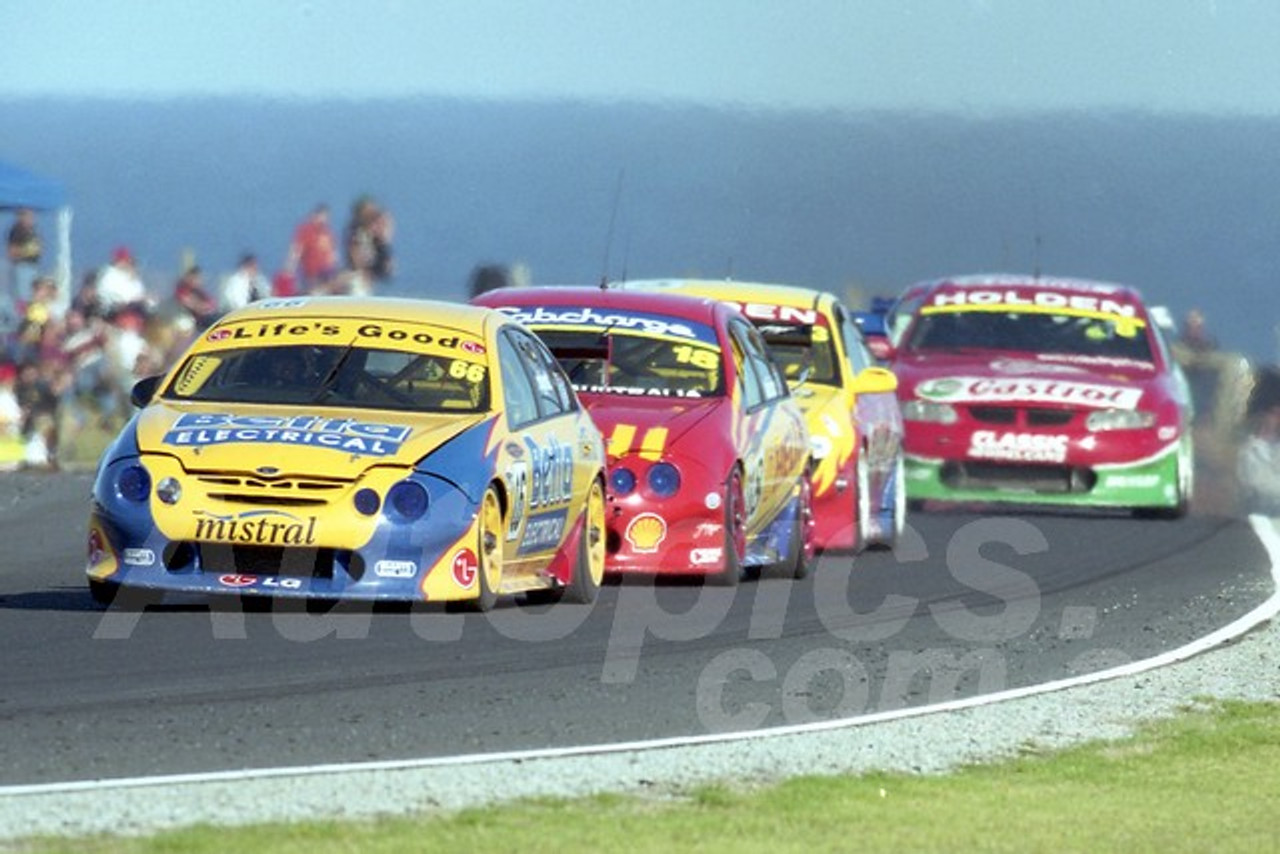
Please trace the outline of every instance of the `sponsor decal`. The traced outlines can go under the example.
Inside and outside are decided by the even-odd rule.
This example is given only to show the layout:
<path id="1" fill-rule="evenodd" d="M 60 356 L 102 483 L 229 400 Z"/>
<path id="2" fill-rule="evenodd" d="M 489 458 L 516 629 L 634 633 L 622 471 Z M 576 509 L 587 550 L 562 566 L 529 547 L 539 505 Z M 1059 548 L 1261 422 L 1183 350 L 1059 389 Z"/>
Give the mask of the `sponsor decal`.
<path id="1" fill-rule="evenodd" d="M 719 563 L 722 559 L 723 555 L 723 547 L 705 547 L 691 549 L 689 558 L 691 566 L 702 566 Z"/>
<path id="2" fill-rule="evenodd" d="M 508 493 L 512 498 L 512 503 L 506 536 L 507 541 L 513 541 L 517 539 L 527 513 L 528 495 L 528 464 L 522 460 L 514 460 L 506 469 L 504 473 L 504 480 L 507 485 Z"/>
<path id="3" fill-rule="evenodd" d="M 340 334 L 342 328 L 332 321 L 312 320 L 313 321 L 297 320 L 291 321 L 244 322 L 217 327 L 206 336 L 207 341 L 215 343 L 236 342 L 240 343 L 270 339 L 293 338 L 318 336 L 325 337 L 333 337 Z"/>
<path id="4" fill-rule="evenodd" d="M 1008 359 L 996 359 L 989 362 L 992 370 L 1001 373 L 1021 375 L 1035 372 L 1073 374 L 1081 373 L 1080 369 L 1068 364 L 1052 364 L 1036 360 Z"/>
<path id="5" fill-rule="evenodd" d="M 526 437 L 524 442 L 529 458 L 513 460 L 503 473 L 512 501 L 506 539 L 511 542 L 521 537 L 521 530 L 527 515 L 541 508 L 565 504 L 572 499 L 574 466 L 573 447 L 550 436 L 545 444 L 536 443 L 531 437 Z M 521 550 L 540 548 L 545 537 L 551 536 L 545 529 L 531 540 L 529 530 L 523 534 Z M 559 540 L 558 532 L 554 539 Z"/>
<path id="6" fill-rule="evenodd" d="M 540 551 L 555 547 L 562 539 L 567 518 L 567 508 L 530 515 L 520 544 L 519 553 L 524 554 Z"/>
<path id="7" fill-rule="evenodd" d="M 153 550 L 145 548 L 126 548 L 123 552 L 122 557 L 122 561 L 126 564 L 134 566 L 150 566 L 155 564 L 156 560 L 155 554 Z"/>
<path id="8" fill-rule="evenodd" d="M 1143 395 L 1142 389 L 1096 383 L 1056 380 L 979 377 L 945 377 L 925 380 L 917 385 L 916 394 L 929 400 L 951 402 L 1023 402 L 1068 403 L 1086 407 L 1134 409 Z"/>
<path id="9" fill-rule="evenodd" d="M 637 448 L 635 441 L 638 430 L 637 425 L 625 424 L 616 424 L 608 439 L 607 454 L 611 457 L 620 457 L 636 447 L 641 458 L 651 461 L 656 461 L 660 459 L 669 434 L 669 427 L 653 427 L 645 431 Z"/>
<path id="10" fill-rule="evenodd" d="M 291 546 L 312 545 L 316 542 L 315 531 L 317 520 L 315 516 L 300 517 L 277 510 L 255 510 L 233 515 L 222 516 L 202 511 L 196 511 L 196 528 L 194 537 L 197 541 L 260 545 L 278 545 Z"/>
<path id="11" fill-rule="evenodd" d="M 255 416 L 230 413 L 188 413 L 179 417 L 163 437 L 164 444 L 180 447 L 202 447 L 233 443 L 298 445 L 332 449 L 356 455 L 382 457 L 396 455 L 413 429 L 403 425 L 359 421 L 351 418 L 335 418 L 311 414 L 287 416 Z"/>
<path id="12" fill-rule="evenodd" d="M 736 306 L 745 315 L 752 320 L 771 321 L 789 325 L 817 325 L 822 318 L 818 311 L 810 308 L 804 308 L 756 303 L 743 303 L 730 300 L 725 300 L 728 304 Z"/>
<path id="13" fill-rule="evenodd" d="M 221 586 L 238 589 L 247 588 L 256 584 L 258 580 L 257 576 L 250 575 L 230 574 L 219 575 L 217 581 Z"/>
<path id="14" fill-rule="evenodd" d="M 467 589 L 471 588 L 476 582 L 479 570 L 479 566 L 475 553 L 469 548 L 464 548 L 457 551 L 454 555 L 451 562 L 451 569 L 453 578 L 458 585 Z"/>
<path id="15" fill-rule="evenodd" d="M 559 441 L 554 437 L 549 437 L 546 444 L 539 444 L 527 436 L 525 442 L 529 451 L 532 480 L 530 504 L 531 508 L 564 503 L 572 499 L 573 491 L 574 461 L 572 447 Z"/>
<path id="16" fill-rule="evenodd" d="M 700 324 L 684 322 L 663 316 L 638 312 L 626 313 L 588 307 L 519 307 L 507 306 L 499 310 L 528 326 L 579 326 L 598 327 L 608 330 L 639 331 L 649 335 L 695 340 L 714 341 L 716 337 L 711 329 Z"/>
<path id="17" fill-rule="evenodd" d="M 360 342 L 389 343 L 461 351 L 478 357 L 486 352 L 481 340 L 463 337 L 450 330 L 429 331 L 419 324 L 402 324 L 390 322 L 343 323 L 329 319 L 290 319 L 286 320 L 244 321 L 216 327 L 205 336 L 205 341 L 222 345 L 252 343 L 293 339 L 336 338 L 354 338 Z"/>
<path id="18" fill-rule="evenodd" d="M 106 558 L 107 554 L 103 535 L 96 527 L 92 527 L 88 533 L 87 542 L 87 560 L 90 565 L 94 565 L 99 563 Z"/>
<path id="19" fill-rule="evenodd" d="M 972 434 L 969 454 L 971 458 L 1021 462 L 1044 462 L 1061 463 L 1066 459 L 1069 437 L 1065 435 L 1053 435 L 1007 432 L 1003 433 L 987 430 L 978 430 Z"/>
<path id="20" fill-rule="evenodd" d="M 1162 478 L 1157 474 L 1108 474 L 1103 477 L 1103 488 L 1132 489 L 1146 489 L 1158 486 Z"/>
<path id="21" fill-rule="evenodd" d="M 613 385 L 583 384 L 574 384 L 574 390 L 580 393 L 597 394 L 613 394 L 638 397 L 702 398 L 703 394 L 695 389 L 659 388 L 649 388 Z"/>
<path id="22" fill-rule="evenodd" d="M 722 534 L 723 528 L 723 524 L 714 522 L 701 522 L 696 527 L 694 531 L 694 538 L 718 536 Z"/>
<path id="23" fill-rule="evenodd" d="M 1136 318 L 1136 306 L 1131 303 L 1093 295 L 1032 290 L 1001 289 L 946 292 L 935 295 L 931 303 L 931 307 L 974 306 L 996 306 L 1004 308 L 1038 307 L 1113 315 L 1129 318 Z M 922 310 L 929 314 L 929 306 Z"/>
<path id="24" fill-rule="evenodd" d="M 636 553 L 655 553 L 667 534 L 667 525 L 664 519 L 653 513 L 642 513 L 632 519 L 625 532 L 625 537 Z"/>
<path id="25" fill-rule="evenodd" d="M 386 578 L 410 578 L 417 574 L 417 564 L 411 561 L 391 560 L 378 560 L 374 566 L 374 573 L 377 577 Z"/>

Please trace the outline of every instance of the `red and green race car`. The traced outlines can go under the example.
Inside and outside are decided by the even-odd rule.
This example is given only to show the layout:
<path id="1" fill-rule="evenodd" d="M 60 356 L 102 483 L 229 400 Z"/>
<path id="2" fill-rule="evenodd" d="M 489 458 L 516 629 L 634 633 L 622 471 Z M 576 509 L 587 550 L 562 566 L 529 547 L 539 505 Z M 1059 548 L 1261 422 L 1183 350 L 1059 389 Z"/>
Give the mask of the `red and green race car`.
<path id="1" fill-rule="evenodd" d="M 1186 383 L 1138 291 L 1132 287 L 1077 279 L 1006 275 L 979 275 L 935 280 L 911 286 L 890 313 L 893 335 L 889 363 L 900 380 L 898 392 L 906 427 L 907 496 L 912 500 L 1008 502 L 1131 509 L 1140 515 L 1180 516 L 1192 498 L 1194 459 L 1191 431 L 1191 399 Z"/>

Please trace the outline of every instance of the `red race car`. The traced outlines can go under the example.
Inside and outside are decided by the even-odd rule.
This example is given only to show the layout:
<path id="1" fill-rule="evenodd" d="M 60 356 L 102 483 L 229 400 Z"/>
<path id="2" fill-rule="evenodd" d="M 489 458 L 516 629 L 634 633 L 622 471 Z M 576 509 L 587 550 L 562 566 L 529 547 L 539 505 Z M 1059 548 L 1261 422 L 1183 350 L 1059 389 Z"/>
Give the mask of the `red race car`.
<path id="1" fill-rule="evenodd" d="M 734 585 L 744 572 L 754 575 L 765 569 L 800 578 L 808 573 L 813 553 L 809 436 L 803 415 L 755 328 L 739 311 L 714 299 L 580 287 L 503 288 L 477 296 L 472 302 L 499 309 L 537 333 L 559 361 L 606 440 L 608 473 L 606 572 L 699 575 L 714 583 Z"/>
<path id="2" fill-rule="evenodd" d="M 919 284 L 907 290 L 889 315 L 892 338 L 891 365 L 899 379 L 898 391 L 906 428 L 907 495 L 913 502 L 927 499 L 1006 502 L 1133 509 L 1141 516 L 1179 516 L 1186 512 L 1192 494 L 1194 459 L 1190 427 L 1191 405 L 1186 381 L 1135 288 L 1075 279 L 999 275 L 958 277 Z"/>

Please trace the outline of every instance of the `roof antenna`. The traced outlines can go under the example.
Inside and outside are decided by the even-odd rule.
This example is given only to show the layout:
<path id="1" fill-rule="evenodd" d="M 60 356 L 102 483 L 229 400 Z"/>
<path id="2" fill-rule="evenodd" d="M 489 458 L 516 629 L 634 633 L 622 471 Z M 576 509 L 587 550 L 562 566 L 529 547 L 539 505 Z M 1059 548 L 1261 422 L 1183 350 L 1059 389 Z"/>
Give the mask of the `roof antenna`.
<path id="1" fill-rule="evenodd" d="M 1041 277 L 1041 260 L 1042 238 L 1039 215 L 1038 194 L 1033 194 L 1033 222 L 1035 231 L 1034 236 L 1033 275 L 1034 280 L 1039 281 Z"/>
<path id="2" fill-rule="evenodd" d="M 605 290 L 609 281 L 609 270 L 611 249 L 614 238 L 615 225 L 618 212 L 625 174 L 625 168 L 619 168 L 606 239 L 603 267 L 600 283 L 600 288 Z"/>

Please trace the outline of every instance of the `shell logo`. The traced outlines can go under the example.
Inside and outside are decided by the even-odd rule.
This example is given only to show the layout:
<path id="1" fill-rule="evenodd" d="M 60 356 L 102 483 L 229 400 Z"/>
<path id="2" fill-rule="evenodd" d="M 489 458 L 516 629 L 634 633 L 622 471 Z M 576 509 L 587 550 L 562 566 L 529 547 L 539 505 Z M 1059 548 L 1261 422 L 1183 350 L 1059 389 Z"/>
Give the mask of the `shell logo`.
<path id="1" fill-rule="evenodd" d="M 657 515 L 652 513 L 642 513 L 634 518 L 627 527 L 625 537 L 635 551 L 639 553 L 655 553 L 667 534 L 667 526 L 665 521 Z"/>

